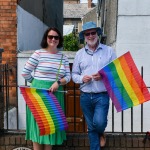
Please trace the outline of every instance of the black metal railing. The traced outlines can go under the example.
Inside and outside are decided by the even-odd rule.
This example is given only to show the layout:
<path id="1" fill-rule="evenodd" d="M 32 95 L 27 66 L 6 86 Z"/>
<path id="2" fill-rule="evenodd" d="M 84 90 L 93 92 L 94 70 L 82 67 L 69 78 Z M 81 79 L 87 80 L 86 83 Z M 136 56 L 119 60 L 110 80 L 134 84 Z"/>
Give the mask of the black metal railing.
<path id="1" fill-rule="evenodd" d="M 17 72 L 17 66 L 11 66 L 7 64 L 0 65 L 0 70 L 2 77 L 2 83 L 1 87 L 3 95 L 2 94 L 4 105 L 4 114 L 0 114 L 0 115 L 4 115 L 4 131 L 8 131 L 7 132 L 11 131 L 16 132 L 20 132 L 18 125 L 19 124 L 18 113 L 18 106 L 18 97 Z M 77 100 L 79 100 L 80 91 L 78 89 L 78 85 L 75 84 L 69 85 L 70 83 L 65 87 L 67 91 L 68 90 L 68 95 L 65 94 L 65 99 L 66 109 L 72 104 L 73 107 L 72 114 L 67 114 L 68 110 L 67 110 L 65 110 L 69 125 L 70 130 L 69 128 L 68 132 L 87 132 L 87 129 L 84 117 L 82 116 L 80 112 L 80 116 L 78 111 L 81 111 L 79 107 L 81 106 L 77 105 Z M 107 132 L 115 133 L 119 131 L 115 130 L 116 121 L 115 123 L 115 108 L 113 104 L 111 106 L 111 110 L 110 114 L 111 118 L 111 129 Z M 143 119 L 144 113 L 143 114 L 144 111 L 143 104 L 141 104 L 140 107 L 140 113 L 141 115 L 139 121 L 140 119 L 140 129 L 135 132 L 141 133 L 145 133 L 143 124 L 144 122 L 144 117 Z M 123 133 L 125 132 L 124 127 L 125 129 L 125 124 L 126 120 L 124 111 L 123 111 L 121 112 L 120 113 L 120 118 L 119 122 L 120 130 L 119 132 Z M 131 133 L 135 133 L 134 128 L 134 116 L 133 111 L 134 113 L 134 107 L 130 109 L 130 127 L 129 132 Z M 13 127 L 10 127 L 10 120 L 12 116 L 11 111 L 14 110 L 15 116 L 15 123 Z M 143 78 L 143 66 L 141 69 L 141 74 Z M 26 130 L 20 130 L 23 132 Z M 74 98 L 71 99 L 70 101 L 70 97 Z M 71 96 L 69 97 L 69 93 Z M 146 87 L 149 88 L 150 88 L 150 87 Z M 69 101 L 68 103 L 66 102 Z"/>
<path id="2" fill-rule="evenodd" d="M 15 110 L 16 126 L 12 128 L 16 130 L 18 129 L 18 108 L 17 91 L 17 66 L 5 64 L 0 64 L 1 81 L 1 87 L 3 100 L 3 110 L 4 114 L 0 114 L 4 116 L 4 121 L 3 119 L 4 125 L 4 129 L 9 130 L 9 129 L 12 130 L 9 126 L 9 121 L 11 121 L 10 111 L 14 108 L 15 108 Z"/>

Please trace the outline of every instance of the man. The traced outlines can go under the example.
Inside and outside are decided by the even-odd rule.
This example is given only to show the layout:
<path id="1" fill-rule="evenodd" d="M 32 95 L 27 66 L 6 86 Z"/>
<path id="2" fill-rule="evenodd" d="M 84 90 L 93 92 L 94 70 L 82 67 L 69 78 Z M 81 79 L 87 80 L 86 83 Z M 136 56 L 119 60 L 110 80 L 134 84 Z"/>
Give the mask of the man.
<path id="1" fill-rule="evenodd" d="M 104 132 L 107 125 L 107 118 L 109 106 L 109 97 L 105 87 L 101 79 L 101 77 L 98 71 L 117 57 L 114 51 L 111 47 L 101 44 L 99 40 L 99 36 L 101 33 L 101 28 L 95 26 L 97 25 L 93 22 L 87 22 L 82 26 L 82 30 L 79 34 L 80 39 L 85 40 L 86 44 L 84 47 L 77 52 L 74 60 L 72 72 L 72 78 L 74 82 L 80 84 L 81 95 L 80 96 L 80 102 L 81 108 L 85 117 L 88 128 L 88 134 L 90 142 L 90 150 L 98 150 L 105 145 L 106 140 L 104 136 Z"/>

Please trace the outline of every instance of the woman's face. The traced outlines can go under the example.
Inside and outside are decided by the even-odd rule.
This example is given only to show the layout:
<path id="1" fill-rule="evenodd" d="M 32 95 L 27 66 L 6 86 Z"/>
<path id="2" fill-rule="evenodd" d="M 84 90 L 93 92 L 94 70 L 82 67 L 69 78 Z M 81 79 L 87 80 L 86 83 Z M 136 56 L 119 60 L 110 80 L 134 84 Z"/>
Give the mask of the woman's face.
<path id="1" fill-rule="evenodd" d="M 52 30 L 51 29 L 48 33 L 47 37 L 47 41 L 48 47 L 57 48 L 57 46 L 59 43 L 59 35 L 57 34 L 58 33 Z"/>

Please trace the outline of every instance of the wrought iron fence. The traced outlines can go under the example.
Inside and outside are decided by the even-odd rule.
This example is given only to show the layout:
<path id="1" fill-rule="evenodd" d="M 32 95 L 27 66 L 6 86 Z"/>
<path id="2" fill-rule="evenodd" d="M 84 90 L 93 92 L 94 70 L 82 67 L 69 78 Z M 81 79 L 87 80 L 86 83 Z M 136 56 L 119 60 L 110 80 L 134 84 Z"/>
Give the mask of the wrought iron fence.
<path id="1" fill-rule="evenodd" d="M 18 99 L 17 72 L 17 66 L 11 66 L 7 64 L 2 64 L 4 65 L 0 65 L 0 70 L 2 77 L 2 83 L 1 87 L 3 95 L 0 95 L 5 98 L 3 98 L 4 108 L 3 106 L 4 114 L 4 131 L 9 132 L 25 132 L 25 130 L 23 129 L 19 129 L 18 108 Z M 145 114 L 143 104 L 139 105 L 137 110 L 134 108 L 130 108 L 127 112 L 123 111 L 118 114 L 117 114 L 113 104 L 111 102 L 108 120 L 109 123 L 106 132 L 113 133 L 124 133 L 128 132 L 133 133 L 145 133 L 148 129 L 147 127 L 145 130 L 145 124 L 144 126 L 145 120 Z M 67 119 L 69 124 L 69 128 L 68 132 L 87 132 L 87 130 L 85 122 L 83 115 L 78 116 L 78 111 L 80 111 L 79 105 L 77 105 L 77 99 L 79 99 L 80 92 L 76 89 L 78 89 L 78 85 L 77 85 L 73 83 L 73 85 L 67 85 L 66 87 L 71 96 L 65 95 L 66 108 L 65 113 L 66 111 Z M 138 128 L 139 129 L 135 129 L 136 124 L 135 124 L 137 117 L 134 116 L 137 111 L 139 115 L 138 120 L 139 125 Z M 68 111 L 70 103 L 72 103 L 73 109 L 71 117 Z M 141 69 L 141 74 L 143 77 L 143 66 Z M 72 97 L 72 100 L 70 100 L 70 97 Z M 66 103 L 68 99 L 69 103 Z M 128 131 L 127 129 L 126 125 L 127 127 L 128 125 Z"/>
<path id="2" fill-rule="evenodd" d="M 4 111 L 3 117 L 4 125 L 4 129 L 8 131 L 9 130 L 14 130 L 18 129 L 18 108 L 17 91 L 17 66 L 5 64 L 0 64 L 1 82 L 1 88 L 3 100 L 3 113 Z M 10 128 L 9 126 L 10 122 L 13 123 L 13 128 Z M 15 109 L 15 114 L 14 112 Z M 13 113 L 13 118 L 12 116 Z M 14 124 L 15 121 L 15 126 Z"/>

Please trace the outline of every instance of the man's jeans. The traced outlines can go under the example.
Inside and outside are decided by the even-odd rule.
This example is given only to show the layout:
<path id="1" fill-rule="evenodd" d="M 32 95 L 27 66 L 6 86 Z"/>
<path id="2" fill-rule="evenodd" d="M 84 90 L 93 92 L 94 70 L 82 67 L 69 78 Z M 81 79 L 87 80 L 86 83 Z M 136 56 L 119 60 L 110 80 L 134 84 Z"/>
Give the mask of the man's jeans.
<path id="1" fill-rule="evenodd" d="M 96 93 L 87 93 L 81 92 L 80 100 L 80 104 L 84 115 L 85 117 L 88 128 L 88 134 L 90 142 L 90 150 L 100 150 L 100 136 L 104 131 L 107 125 L 107 118 L 109 106 L 109 97 L 107 93 L 108 92 Z"/>

